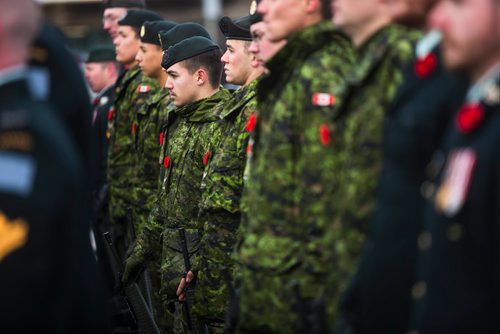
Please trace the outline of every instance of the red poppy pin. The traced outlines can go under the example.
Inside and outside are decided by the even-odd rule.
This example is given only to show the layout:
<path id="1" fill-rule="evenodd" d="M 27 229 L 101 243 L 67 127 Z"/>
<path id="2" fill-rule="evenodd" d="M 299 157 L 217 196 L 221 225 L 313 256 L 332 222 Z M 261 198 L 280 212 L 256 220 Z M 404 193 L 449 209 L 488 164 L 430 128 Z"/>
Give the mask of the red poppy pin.
<path id="1" fill-rule="evenodd" d="M 165 156 L 167 157 L 164 157 L 163 164 L 164 168 L 167 169 L 168 169 L 170 164 L 170 160 L 169 156 Z"/>
<path id="2" fill-rule="evenodd" d="M 132 134 L 133 134 L 135 135 L 137 131 L 137 126 L 135 122 L 133 122 L 132 125 Z"/>
<path id="3" fill-rule="evenodd" d="M 415 63 L 415 72 L 418 77 L 422 79 L 428 76 L 433 72 L 434 72 L 437 66 L 437 58 L 435 54 L 433 53 L 429 53 L 428 55 L 422 58 L 418 58 Z"/>
<path id="4" fill-rule="evenodd" d="M 112 107 L 108 112 L 108 121 L 112 121 L 111 120 L 113 117 L 114 110 Z"/>
<path id="5" fill-rule="evenodd" d="M 459 132 L 463 134 L 469 133 L 476 129 L 482 122 L 484 119 L 484 110 L 480 103 L 468 103 L 463 106 L 459 111 L 456 118 L 456 124 Z"/>
<path id="6" fill-rule="evenodd" d="M 332 106 L 334 105 L 336 100 L 334 95 L 327 93 L 314 93 L 312 97 L 312 104 L 315 106 Z"/>
<path id="7" fill-rule="evenodd" d="M 210 156 L 210 152 L 207 150 L 204 155 L 203 160 L 203 165 L 206 166 L 208 162 Z"/>
<path id="8" fill-rule="evenodd" d="M 249 142 L 246 149 L 246 154 L 249 155 L 251 154 L 252 150 L 252 146 L 253 146 L 251 142 Z"/>
<path id="9" fill-rule="evenodd" d="M 252 114 L 249 118 L 246 125 L 246 131 L 251 132 L 254 130 L 256 125 L 257 117 L 255 114 Z"/>
<path id="10" fill-rule="evenodd" d="M 164 137 L 163 132 L 160 132 L 159 137 L 159 145 L 161 146 L 163 145 Z"/>
<path id="11" fill-rule="evenodd" d="M 326 124 L 321 124 L 319 129 L 320 139 L 321 142 L 325 147 L 329 145 L 331 141 L 330 130 L 328 125 Z"/>

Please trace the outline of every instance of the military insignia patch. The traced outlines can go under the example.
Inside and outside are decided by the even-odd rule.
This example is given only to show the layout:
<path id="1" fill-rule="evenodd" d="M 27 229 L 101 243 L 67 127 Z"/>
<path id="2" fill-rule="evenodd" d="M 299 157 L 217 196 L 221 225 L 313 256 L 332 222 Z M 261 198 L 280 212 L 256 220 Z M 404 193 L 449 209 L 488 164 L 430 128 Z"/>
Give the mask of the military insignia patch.
<path id="1" fill-rule="evenodd" d="M 257 1 L 255 0 L 253 0 L 251 3 L 249 11 L 249 14 L 252 15 L 256 14 L 257 10 Z"/>
<path id="2" fill-rule="evenodd" d="M 462 207 L 466 199 L 476 161 L 476 154 L 474 150 L 469 148 L 452 151 L 449 157 L 444 173 L 442 182 L 436 194 L 435 203 L 437 209 L 448 217 L 451 217 L 458 213 Z"/>
<path id="3" fill-rule="evenodd" d="M 144 24 L 141 28 L 140 32 L 140 36 L 142 39 L 145 35 L 145 27 Z"/>
<path id="4" fill-rule="evenodd" d="M 486 88 L 486 90 L 483 99 L 485 103 L 486 104 L 492 106 L 500 104 L 500 88 L 497 84 L 493 84 Z"/>
<path id="5" fill-rule="evenodd" d="M 9 221 L 8 217 L 1 212 L 0 213 L 0 262 L 11 253 L 25 245 L 28 238 L 29 227 L 25 220 L 19 219 Z"/>
<path id="6" fill-rule="evenodd" d="M 333 106 L 335 103 L 335 96 L 331 94 L 327 93 L 314 93 L 312 97 L 312 104 L 315 106 Z"/>
<path id="7" fill-rule="evenodd" d="M 150 90 L 150 86 L 148 85 L 139 85 L 137 90 L 138 90 L 139 93 L 148 93 Z"/>

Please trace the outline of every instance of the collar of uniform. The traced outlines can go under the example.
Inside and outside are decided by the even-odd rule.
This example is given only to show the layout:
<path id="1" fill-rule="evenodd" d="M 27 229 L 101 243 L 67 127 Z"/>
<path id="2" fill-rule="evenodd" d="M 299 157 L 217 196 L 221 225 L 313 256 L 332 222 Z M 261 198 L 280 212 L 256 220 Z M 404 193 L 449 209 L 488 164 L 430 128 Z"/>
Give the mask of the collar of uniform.
<path id="1" fill-rule="evenodd" d="M 104 96 L 108 94 L 114 89 L 114 85 L 112 84 L 102 89 L 96 96 L 97 99 L 99 99 Z"/>
<path id="2" fill-rule="evenodd" d="M 329 21 L 322 21 L 318 23 L 305 28 L 299 31 L 290 38 L 287 43 L 266 65 L 272 77 L 289 72 L 303 61 L 305 61 L 308 55 L 323 47 L 332 41 L 332 36 L 336 35 L 340 36 L 335 30 L 331 22 Z"/>
<path id="3" fill-rule="evenodd" d="M 1 70 L 0 71 L 0 86 L 2 86 L 11 82 L 20 80 L 25 79 L 28 77 L 28 70 L 26 66 L 24 65 L 17 65 L 19 66 L 14 66 Z"/>
<path id="4" fill-rule="evenodd" d="M 228 90 L 221 87 L 219 91 L 211 96 L 188 104 L 184 106 L 177 109 L 176 113 L 183 118 L 187 118 L 189 122 L 201 123 L 214 121 L 219 118 L 213 112 L 215 106 L 220 102 L 224 100 L 228 100 L 230 98 L 230 94 Z"/>
<path id="5" fill-rule="evenodd" d="M 404 51 L 409 57 L 414 57 L 414 48 L 417 42 L 422 36 L 421 32 L 395 24 L 391 24 L 382 28 L 371 36 L 356 52 L 356 66 L 352 66 L 352 71 L 347 78 L 349 85 L 354 86 L 361 85 L 364 80 L 369 78 L 370 74 L 386 57 L 387 53 L 393 51 L 403 55 Z M 407 62 L 411 62 L 410 58 Z"/>
<path id="6" fill-rule="evenodd" d="M 169 96 L 169 91 L 166 89 L 162 87 L 159 87 L 159 88 L 155 93 L 150 95 L 146 102 L 146 105 L 149 106 L 155 105 L 161 102 L 164 98 L 168 98 Z"/>
<path id="7" fill-rule="evenodd" d="M 500 78 L 500 64 L 497 64 L 492 68 L 485 73 L 478 81 L 471 86 L 467 93 L 466 99 L 468 103 L 472 103 L 481 101 L 488 90 L 488 88 L 495 84 L 495 82 L 498 82 Z"/>
<path id="8" fill-rule="evenodd" d="M 220 109 L 215 109 L 219 119 L 223 119 L 236 112 L 240 110 L 251 100 L 256 97 L 256 88 L 259 81 L 259 77 L 251 82 L 246 86 L 240 88 L 232 94 L 230 101 L 222 103 L 221 104 L 223 107 Z"/>

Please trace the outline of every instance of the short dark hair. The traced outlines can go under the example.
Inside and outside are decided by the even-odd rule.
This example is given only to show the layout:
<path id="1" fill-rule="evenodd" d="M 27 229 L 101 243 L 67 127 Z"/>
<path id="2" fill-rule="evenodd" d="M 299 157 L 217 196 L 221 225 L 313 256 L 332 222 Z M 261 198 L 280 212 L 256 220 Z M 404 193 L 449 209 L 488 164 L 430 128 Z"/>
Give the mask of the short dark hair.
<path id="1" fill-rule="evenodd" d="M 322 17 L 324 20 L 328 20 L 332 19 L 331 2 L 331 0 L 320 0 L 321 7 L 321 11 Z"/>
<path id="2" fill-rule="evenodd" d="M 214 49 L 209 51 L 193 57 L 187 59 L 183 61 L 183 64 L 190 74 L 192 74 L 200 68 L 202 68 L 206 70 L 208 74 L 208 79 L 210 84 L 214 89 L 220 85 L 222 73 L 223 66 L 221 61 L 222 53 L 220 49 Z"/>

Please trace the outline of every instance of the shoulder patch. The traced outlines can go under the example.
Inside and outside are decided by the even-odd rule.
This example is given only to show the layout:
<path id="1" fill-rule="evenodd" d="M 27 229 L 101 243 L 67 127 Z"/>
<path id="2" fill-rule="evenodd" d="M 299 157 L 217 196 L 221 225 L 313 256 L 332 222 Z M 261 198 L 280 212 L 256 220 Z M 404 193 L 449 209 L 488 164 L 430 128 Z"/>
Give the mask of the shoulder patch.
<path id="1" fill-rule="evenodd" d="M 334 95 L 327 93 L 314 93 L 312 96 L 312 104 L 315 106 L 332 106 L 334 105 L 336 100 Z"/>
<path id="2" fill-rule="evenodd" d="M 139 85 L 137 90 L 138 90 L 139 93 L 146 93 L 150 91 L 150 86 L 148 85 Z"/>

